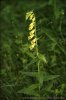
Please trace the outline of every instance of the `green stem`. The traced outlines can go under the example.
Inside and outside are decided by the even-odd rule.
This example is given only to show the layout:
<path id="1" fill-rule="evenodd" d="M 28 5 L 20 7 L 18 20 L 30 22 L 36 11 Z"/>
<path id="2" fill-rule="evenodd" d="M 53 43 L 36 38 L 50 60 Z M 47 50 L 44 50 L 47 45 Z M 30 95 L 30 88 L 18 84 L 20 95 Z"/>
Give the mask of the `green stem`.
<path id="1" fill-rule="evenodd" d="M 39 51 L 38 53 L 38 44 L 36 39 L 36 54 L 38 58 Z M 38 78 L 40 74 L 40 62 L 38 62 Z M 36 29 L 36 17 L 35 19 L 35 36 L 37 40 Z M 40 82 L 39 85 L 38 89 L 39 87 L 39 98 L 40 98 Z M 40 100 L 40 99 L 39 99 L 39 100 Z"/>

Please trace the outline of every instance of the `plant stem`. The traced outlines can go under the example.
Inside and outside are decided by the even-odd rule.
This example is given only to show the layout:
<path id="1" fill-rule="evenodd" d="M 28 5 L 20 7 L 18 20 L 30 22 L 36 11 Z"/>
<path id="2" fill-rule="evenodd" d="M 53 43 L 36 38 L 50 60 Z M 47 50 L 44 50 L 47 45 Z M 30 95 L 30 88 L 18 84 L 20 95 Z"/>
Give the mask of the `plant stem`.
<path id="1" fill-rule="evenodd" d="M 36 52 L 37 58 L 39 53 L 38 50 L 38 44 L 36 39 Z M 40 62 L 38 60 L 38 66 L 37 64 L 38 68 L 38 78 L 40 74 Z M 35 36 L 37 40 L 36 29 L 36 17 L 35 19 Z M 40 100 L 40 82 L 39 84 L 39 88 L 38 86 L 39 92 L 39 100 Z"/>

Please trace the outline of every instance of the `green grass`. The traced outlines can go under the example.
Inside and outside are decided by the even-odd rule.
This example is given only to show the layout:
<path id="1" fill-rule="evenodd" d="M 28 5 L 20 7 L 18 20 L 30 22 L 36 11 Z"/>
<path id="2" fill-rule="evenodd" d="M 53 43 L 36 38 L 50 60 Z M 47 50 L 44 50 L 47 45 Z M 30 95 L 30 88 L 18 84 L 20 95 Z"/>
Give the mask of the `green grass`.
<path id="1" fill-rule="evenodd" d="M 1 3 L 1 14 L 0 19 L 1 25 L 0 29 L 1 37 L 0 41 L 1 46 L 0 55 L 1 74 L 0 72 L 1 77 L 0 81 L 1 87 L 1 94 L 0 99 L 3 100 L 49 100 L 47 99 L 57 100 L 59 97 L 59 100 L 61 100 L 65 99 L 66 95 L 66 10 L 65 12 L 66 6 L 66 1 L 64 0 L 41 0 L 35 1 L 37 0 L 29 1 L 29 0 L 25 1 L 20 0 L 12 1 L 2 0 Z M 32 40 L 29 41 L 28 38 L 29 34 L 29 30 L 28 27 L 31 22 L 25 18 L 27 12 L 33 10 L 33 12 L 35 15 L 36 20 L 35 25 L 35 38 L 37 38 L 37 44 L 33 50 L 30 50 L 29 47 L 29 42 L 30 44 Z M 29 5 L 28 1 L 29 2 L 31 3 Z"/>

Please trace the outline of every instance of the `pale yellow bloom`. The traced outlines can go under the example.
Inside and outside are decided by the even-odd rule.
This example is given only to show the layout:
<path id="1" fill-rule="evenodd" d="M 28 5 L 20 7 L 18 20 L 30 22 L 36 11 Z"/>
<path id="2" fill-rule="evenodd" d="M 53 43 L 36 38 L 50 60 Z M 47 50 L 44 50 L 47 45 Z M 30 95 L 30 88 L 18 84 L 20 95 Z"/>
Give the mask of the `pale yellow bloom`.
<path id="1" fill-rule="evenodd" d="M 31 17 L 29 18 L 31 21 L 34 16 L 33 14 L 29 16 Z"/>
<path id="2" fill-rule="evenodd" d="M 29 11 L 31 12 L 27 12 L 26 15 L 26 21 L 29 17 L 30 19 L 30 17 L 33 13 L 33 11 Z"/>
<path id="3" fill-rule="evenodd" d="M 28 40 L 32 39 L 34 36 L 34 34 L 33 34 L 29 36 L 28 35 Z"/>
<path id="4" fill-rule="evenodd" d="M 35 21 L 35 17 L 31 20 L 34 22 Z"/>
<path id="5" fill-rule="evenodd" d="M 28 33 L 30 34 L 31 35 L 35 33 L 35 29 L 34 29 Z"/>
<path id="6" fill-rule="evenodd" d="M 35 46 L 35 42 L 32 46 L 31 44 L 30 47 L 29 47 L 31 51 Z"/>
<path id="7" fill-rule="evenodd" d="M 31 44 L 34 44 L 37 40 L 35 37 L 31 42 Z"/>
<path id="8" fill-rule="evenodd" d="M 34 23 L 31 23 L 29 26 L 29 30 L 32 30 L 34 26 Z"/>

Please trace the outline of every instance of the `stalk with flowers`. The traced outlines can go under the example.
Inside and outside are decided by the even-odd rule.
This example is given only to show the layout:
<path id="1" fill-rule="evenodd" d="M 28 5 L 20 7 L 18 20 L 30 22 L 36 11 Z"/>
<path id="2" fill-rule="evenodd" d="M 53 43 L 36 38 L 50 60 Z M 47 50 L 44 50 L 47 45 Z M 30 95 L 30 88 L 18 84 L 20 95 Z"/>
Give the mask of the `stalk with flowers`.
<path id="1" fill-rule="evenodd" d="M 31 12 L 26 13 L 26 20 L 28 20 L 28 18 L 31 22 L 28 29 L 29 31 L 28 41 L 30 41 L 29 47 L 30 51 L 34 52 L 33 51 L 35 50 L 37 58 L 38 58 L 39 53 L 38 50 L 37 36 L 36 31 L 36 19 L 35 15 L 33 11 L 29 11 Z M 38 67 L 38 77 L 40 74 L 40 60 L 37 65 Z M 38 87 L 39 89 L 39 93 L 40 91 L 40 82 Z M 39 97 L 40 97 L 40 96 L 39 95 Z"/>
<path id="2" fill-rule="evenodd" d="M 36 19 L 35 15 L 33 11 L 30 11 L 26 13 L 26 20 L 30 21 L 29 22 L 28 27 L 28 37 L 27 35 L 28 40 L 28 44 L 27 47 L 26 45 L 27 49 L 25 52 L 29 57 L 29 54 L 32 59 L 29 59 L 32 61 L 26 65 L 27 66 L 25 67 L 30 66 L 33 68 L 34 67 L 30 65 L 34 64 L 36 67 L 35 69 L 37 70 L 31 70 L 28 72 L 29 71 L 25 72 L 22 72 L 22 74 L 27 76 L 31 79 L 35 79 L 33 84 L 33 80 L 30 84 L 31 85 L 27 84 L 29 85 L 27 86 L 17 92 L 19 93 L 23 93 L 28 95 L 29 96 L 33 96 L 38 97 L 34 99 L 37 100 L 37 99 L 41 100 L 41 99 L 43 95 L 43 100 L 45 95 L 47 95 L 45 93 L 45 89 L 48 88 L 44 86 L 47 85 L 43 82 L 46 82 L 50 80 L 52 80 L 60 76 L 56 75 L 50 75 L 46 73 L 45 72 L 45 67 L 44 66 L 47 62 L 47 61 L 44 54 L 40 53 L 38 50 L 38 40 L 36 32 Z M 49 89 L 52 87 L 52 83 L 50 84 L 49 85 L 50 88 Z"/>

